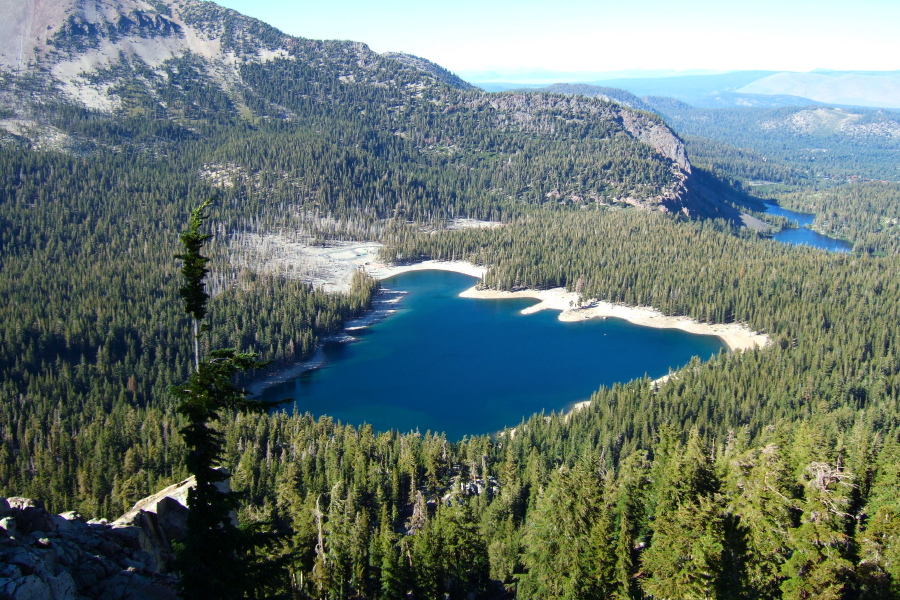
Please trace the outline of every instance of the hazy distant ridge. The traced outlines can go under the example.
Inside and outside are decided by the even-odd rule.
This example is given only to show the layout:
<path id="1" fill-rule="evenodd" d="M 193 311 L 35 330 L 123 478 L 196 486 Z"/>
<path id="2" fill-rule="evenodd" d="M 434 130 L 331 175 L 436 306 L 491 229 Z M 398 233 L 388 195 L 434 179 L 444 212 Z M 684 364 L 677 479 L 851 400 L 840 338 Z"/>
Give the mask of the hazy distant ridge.
<path id="1" fill-rule="evenodd" d="M 608 88 L 620 88 L 640 97 L 648 96 L 671 97 L 699 106 L 753 106 L 766 107 L 811 105 L 817 103 L 833 105 L 893 108 L 900 108 L 900 72 L 850 72 L 820 71 L 807 73 L 763 71 L 734 71 L 729 73 L 706 74 L 685 73 L 676 75 L 669 74 L 638 77 L 633 76 L 598 79 L 571 73 L 569 78 L 556 79 L 558 85 L 590 85 Z M 500 78 L 490 81 L 479 79 L 468 79 L 486 90 L 495 91 L 529 87 L 543 87 L 545 80 L 535 74 L 535 79 L 528 81 L 522 79 Z"/>
<path id="2" fill-rule="evenodd" d="M 836 74 L 806 73 L 794 73 L 786 72 L 768 76 L 741 88 L 739 92 L 755 94 L 798 96 L 825 103 L 834 104 L 891 108 L 900 108 L 900 73 L 871 74 L 851 73 Z"/>

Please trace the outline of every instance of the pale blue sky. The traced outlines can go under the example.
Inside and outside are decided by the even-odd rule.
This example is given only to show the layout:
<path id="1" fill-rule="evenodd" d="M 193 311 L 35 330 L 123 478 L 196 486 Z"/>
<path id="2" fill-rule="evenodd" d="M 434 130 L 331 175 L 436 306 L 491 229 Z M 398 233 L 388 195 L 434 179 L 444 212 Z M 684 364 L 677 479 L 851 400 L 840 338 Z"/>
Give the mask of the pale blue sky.
<path id="1" fill-rule="evenodd" d="M 716 70 L 759 69 L 808 71 L 816 68 L 882 70 L 900 70 L 900 0 L 759 0 L 739 3 L 707 0 L 680 2 L 657 0 L 557 0 L 461 0 L 438 2 L 419 0 L 335 0 L 286 2 L 278 0 L 219 0 L 220 4 L 267 22 L 292 35 L 318 39 L 347 39 L 364 42 L 377 52 L 400 51 L 422 56 L 454 71 L 532 69 L 540 68 L 561 71 L 610 71 L 622 69 L 705 69 Z"/>

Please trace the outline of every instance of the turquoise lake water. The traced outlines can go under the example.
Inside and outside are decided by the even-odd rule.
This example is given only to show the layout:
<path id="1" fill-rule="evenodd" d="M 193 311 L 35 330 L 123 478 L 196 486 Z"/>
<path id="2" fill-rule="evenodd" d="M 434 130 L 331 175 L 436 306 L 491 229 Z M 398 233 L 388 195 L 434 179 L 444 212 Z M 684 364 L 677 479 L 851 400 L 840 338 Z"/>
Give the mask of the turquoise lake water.
<path id="1" fill-rule="evenodd" d="M 784 229 L 773 236 L 776 241 L 792 245 L 805 245 L 833 252 L 851 252 L 852 244 L 846 241 L 825 236 L 808 228 L 813 223 L 815 215 L 807 213 L 802 213 L 785 209 L 775 204 L 767 204 L 766 213 L 785 217 L 798 223 L 799 229 Z"/>
<path id="2" fill-rule="evenodd" d="M 513 426 L 534 413 L 564 410 L 576 401 L 586 400 L 600 386 L 647 376 L 657 378 L 688 363 L 693 356 L 709 359 L 724 347 L 718 337 L 689 334 L 678 330 L 640 327 L 619 319 L 593 320 L 574 323 L 559 322 L 557 311 L 547 310 L 525 316 L 519 312 L 538 301 L 526 299 L 486 300 L 459 298 L 457 294 L 477 283 L 474 277 L 443 271 L 416 271 L 396 276 L 382 282 L 384 288 L 405 291 L 396 313 L 370 327 L 355 333 L 358 342 L 325 344 L 326 364 L 293 380 L 267 389 L 261 396 L 267 400 L 289 399 L 286 407 L 319 416 L 325 414 L 343 422 L 358 425 L 369 422 L 376 430 L 442 431 L 453 441 L 466 435 L 492 433 Z"/>

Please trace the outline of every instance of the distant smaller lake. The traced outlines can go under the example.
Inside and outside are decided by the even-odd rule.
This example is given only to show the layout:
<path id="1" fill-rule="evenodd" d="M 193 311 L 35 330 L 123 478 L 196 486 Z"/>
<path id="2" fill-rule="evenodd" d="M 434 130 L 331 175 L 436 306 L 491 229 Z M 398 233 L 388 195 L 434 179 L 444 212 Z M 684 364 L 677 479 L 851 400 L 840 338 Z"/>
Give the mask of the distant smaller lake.
<path id="1" fill-rule="evenodd" d="M 777 205 L 766 203 L 766 213 L 778 216 L 782 216 L 792 221 L 798 222 L 800 228 L 794 229 L 784 229 L 773 236 L 775 240 L 785 244 L 794 245 L 805 245 L 833 252 L 851 252 L 853 245 L 846 241 L 826 236 L 808 228 L 813 222 L 816 215 L 788 210 Z"/>

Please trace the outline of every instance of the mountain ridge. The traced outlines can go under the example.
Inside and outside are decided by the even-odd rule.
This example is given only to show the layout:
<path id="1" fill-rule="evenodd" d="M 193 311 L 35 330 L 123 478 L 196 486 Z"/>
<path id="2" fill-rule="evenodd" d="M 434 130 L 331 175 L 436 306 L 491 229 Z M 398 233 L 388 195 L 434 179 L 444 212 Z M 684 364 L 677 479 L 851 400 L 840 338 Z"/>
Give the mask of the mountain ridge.
<path id="1" fill-rule="evenodd" d="M 873 74 L 850 72 L 823 72 L 799 73 L 783 72 L 764 77 L 735 91 L 742 93 L 764 95 L 785 95 L 806 98 L 820 103 L 881 108 L 900 108 L 900 73 L 892 72 Z"/>
<path id="2" fill-rule="evenodd" d="M 825 104 L 851 107 L 900 108 L 900 71 L 836 71 L 819 69 L 811 72 L 749 70 L 717 73 L 592 78 L 573 74 L 571 79 L 558 78 L 556 85 L 583 85 L 621 89 L 640 97 L 649 96 L 670 97 L 699 107 L 744 106 L 774 107 Z M 511 89 L 554 87 L 537 78 L 531 81 L 505 82 L 499 79 L 492 81 L 473 79 L 474 83 L 489 91 L 503 91 Z"/>
<path id="3" fill-rule="evenodd" d="M 583 99 L 554 99 L 552 94 L 539 101 L 517 95 L 492 96 L 474 88 L 438 65 L 424 59 L 398 53 L 378 54 L 359 42 L 321 41 L 290 36 L 264 23 L 212 3 L 195 0 L 70 0 L 60 3 L 32 0 L 19 5 L 13 0 L 0 0 L 0 9 L 20 16 L 13 35 L 0 48 L 4 61 L 0 83 L 0 128 L 34 146 L 64 148 L 89 147 L 93 141 L 79 139 L 48 121 L 48 106 L 73 104 L 101 115 L 146 119 L 164 116 L 188 135 L 201 135 L 199 127 L 242 121 L 253 127 L 265 121 L 296 121 L 301 110 L 335 110 L 337 97 L 362 92 L 358 110 L 340 106 L 343 115 L 363 114 L 377 107 L 383 122 L 370 121 L 374 127 L 384 127 L 390 119 L 398 135 L 402 135 L 410 115 L 438 111 L 438 120 L 453 119 L 462 107 L 475 125 L 518 134 L 558 137 L 561 130 L 602 124 L 593 135 L 609 135 L 618 128 L 650 148 L 667 164 L 667 182 L 621 187 L 614 172 L 611 184 L 602 183 L 607 197 L 633 205 L 699 216 L 707 213 L 704 207 L 691 207 L 684 188 L 691 167 L 682 142 L 662 121 L 613 102 Z M 272 78 L 305 83 L 287 95 L 272 87 Z M 565 197 L 601 197 L 599 190 L 576 189 L 555 191 Z M 307 98 L 305 108 L 300 108 L 298 95 Z M 440 137 L 447 137 L 446 127 L 437 127 Z M 403 105 L 414 107 L 405 117 Z M 429 152 L 426 141 L 420 151 Z M 16 66 L 8 64 L 14 54 Z"/>

